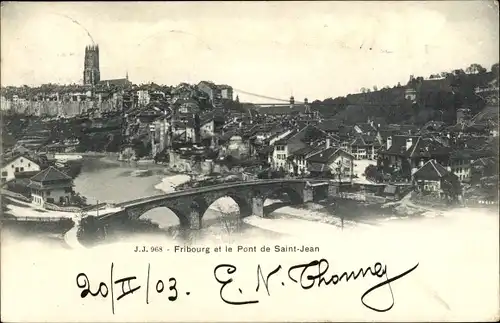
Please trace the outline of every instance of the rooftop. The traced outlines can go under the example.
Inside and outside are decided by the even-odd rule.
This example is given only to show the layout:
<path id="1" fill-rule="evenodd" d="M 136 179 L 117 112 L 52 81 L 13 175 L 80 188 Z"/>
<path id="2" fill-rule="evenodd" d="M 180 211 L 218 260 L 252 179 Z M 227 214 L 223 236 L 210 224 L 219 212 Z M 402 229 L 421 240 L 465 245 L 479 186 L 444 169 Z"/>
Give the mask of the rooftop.
<path id="1" fill-rule="evenodd" d="M 41 182 L 41 183 L 54 181 L 67 180 L 72 180 L 72 178 L 64 173 L 60 171 L 52 166 L 50 166 L 36 175 L 31 178 L 31 181 L 36 182 Z"/>
<path id="2" fill-rule="evenodd" d="M 430 160 L 426 163 L 419 169 L 413 175 L 415 179 L 427 180 L 431 180 L 438 181 L 444 177 L 449 175 L 452 174 L 448 171 L 440 164 L 434 160 Z"/>

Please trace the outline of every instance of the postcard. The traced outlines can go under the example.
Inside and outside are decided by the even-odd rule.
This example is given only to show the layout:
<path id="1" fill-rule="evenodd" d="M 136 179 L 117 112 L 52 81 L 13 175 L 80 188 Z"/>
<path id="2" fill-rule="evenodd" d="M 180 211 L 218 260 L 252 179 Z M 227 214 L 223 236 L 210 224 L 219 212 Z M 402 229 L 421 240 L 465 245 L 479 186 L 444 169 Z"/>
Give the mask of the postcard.
<path id="1" fill-rule="evenodd" d="M 499 22 L 497 1 L 418 1 L 80 2 L 7 2 L 1 4 L 1 322 L 304 322 L 498 321 L 500 317 L 498 184 Z"/>

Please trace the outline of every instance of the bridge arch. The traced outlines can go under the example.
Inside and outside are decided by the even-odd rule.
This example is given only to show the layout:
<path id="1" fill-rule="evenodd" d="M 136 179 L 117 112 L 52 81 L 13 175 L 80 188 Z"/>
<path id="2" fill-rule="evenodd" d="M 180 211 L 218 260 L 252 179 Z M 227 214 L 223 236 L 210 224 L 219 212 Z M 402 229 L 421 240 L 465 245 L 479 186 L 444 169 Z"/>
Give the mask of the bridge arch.
<path id="1" fill-rule="evenodd" d="M 147 218 L 154 222 L 159 224 L 162 226 L 165 224 L 169 224 L 165 218 L 171 217 L 175 216 L 178 220 L 178 223 L 174 224 L 172 223 L 169 225 L 179 225 L 182 227 L 190 227 L 189 215 L 184 212 L 173 207 L 165 204 L 160 205 L 147 205 L 133 212 L 134 213 L 132 217 L 137 219 L 140 218 Z"/>
<path id="2" fill-rule="evenodd" d="M 264 192 L 259 194 L 262 198 L 264 204 L 268 199 L 276 199 L 281 200 L 285 199 L 288 202 L 292 204 L 299 204 L 303 203 L 303 193 L 297 188 L 293 187 L 289 185 L 281 185 L 283 186 L 274 187 Z"/>
<path id="3" fill-rule="evenodd" d="M 243 217 L 251 215 L 251 199 L 235 191 L 227 192 L 211 195 L 205 197 L 206 208 L 201 216 L 204 217 L 206 216 L 207 220 L 213 219 L 207 211 L 212 210 L 219 213 L 223 213 L 225 215 L 228 213 L 238 212 L 233 206 L 238 206 L 239 212 L 239 217 Z M 217 214 L 216 217 L 220 217 L 220 214 Z M 211 207 L 215 206 L 215 208 Z"/>

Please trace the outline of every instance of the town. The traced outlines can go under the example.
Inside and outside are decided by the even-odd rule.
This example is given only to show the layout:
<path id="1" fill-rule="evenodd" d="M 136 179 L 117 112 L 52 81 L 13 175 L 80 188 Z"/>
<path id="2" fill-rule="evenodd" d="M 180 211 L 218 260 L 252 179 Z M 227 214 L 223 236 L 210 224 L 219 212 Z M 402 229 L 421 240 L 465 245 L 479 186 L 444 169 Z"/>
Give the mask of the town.
<path id="1" fill-rule="evenodd" d="M 153 164 L 175 173 L 190 174 L 191 180 L 179 186 L 177 190 L 253 180 L 278 179 L 302 179 L 327 181 L 338 188 L 329 190 L 327 195 L 348 196 L 360 200 L 396 201 L 407 198 L 416 204 L 454 206 L 496 205 L 498 188 L 498 63 L 487 69 L 478 64 L 425 77 L 410 75 L 407 83 L 379 89 L 375 85 L 343 97 L 310 100 L 306 98 L 275 98 L 236 89 L 229 85 L 202 80 L 195 84 L 182 83 L 175 86 L 154 84 L 132 84 L 127 73 L 123 79 L 102 80 L 99 65 L 99 45 L 86 46 L 82 84 L 45 84 L 38 87 L 1 87 L 2 141 L 2 212 L 6 215 L 8 203 L 16 203 L 42 210 L 77 212 L 91 208 L 85 197 L 74 190 L 73 180 L 81 173 L 81 159 L 90 156 L 107 156 L 122 162 Z M 240 102 L 237 92 L 268 99 L 269 103 Z"/>

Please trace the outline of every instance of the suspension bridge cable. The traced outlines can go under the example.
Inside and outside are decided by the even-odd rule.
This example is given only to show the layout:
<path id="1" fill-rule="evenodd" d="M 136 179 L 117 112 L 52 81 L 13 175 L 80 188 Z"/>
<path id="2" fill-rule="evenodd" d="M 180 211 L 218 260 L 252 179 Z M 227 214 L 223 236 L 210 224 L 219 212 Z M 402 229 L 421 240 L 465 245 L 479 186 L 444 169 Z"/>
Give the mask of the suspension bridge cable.
<path id="1" fill-rule="evenodd" d="M 282 99 L 268 96 L 254 93 L 239 89 L 233 88 L 234 91 L 252 96 L 261 98 L 268 99 L 276 101 L 285 102 L 289 103 L 289 100 Z M 298 103 L 302 103 L 300 102 L 295 102 Z"/>

